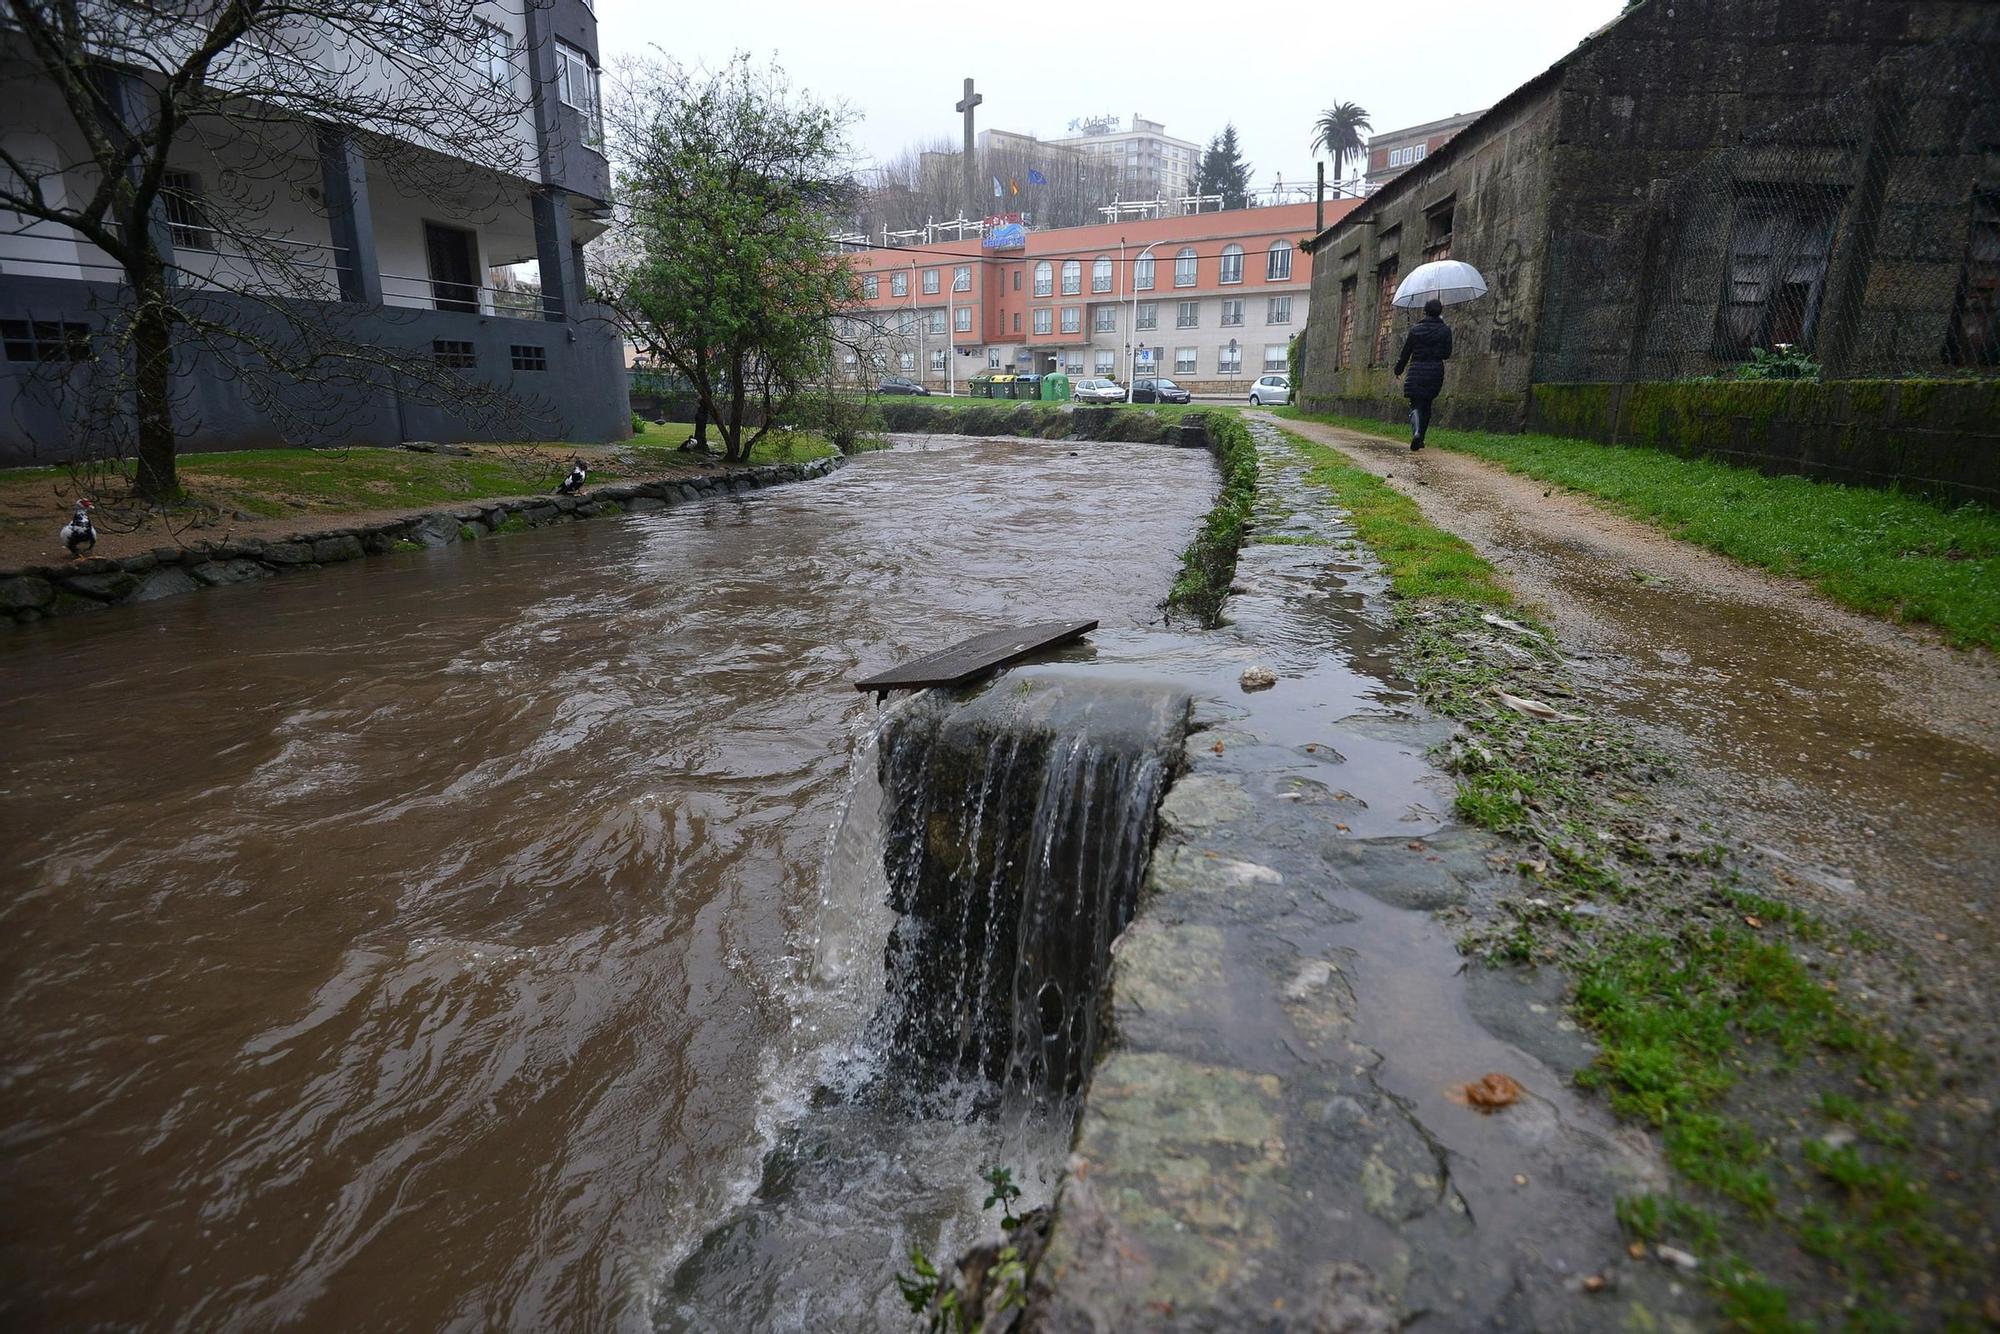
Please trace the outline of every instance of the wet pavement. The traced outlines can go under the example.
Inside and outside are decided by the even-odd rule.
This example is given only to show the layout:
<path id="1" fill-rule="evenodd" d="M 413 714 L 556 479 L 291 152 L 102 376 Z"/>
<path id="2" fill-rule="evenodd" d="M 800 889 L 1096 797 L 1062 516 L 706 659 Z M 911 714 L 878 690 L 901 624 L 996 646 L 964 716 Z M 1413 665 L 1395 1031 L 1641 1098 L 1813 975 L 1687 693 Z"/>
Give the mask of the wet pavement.
<path id="1" fill-rule="evenodd" d="M 1454 940 L 1429 910 L 1495 893 L 1512 875 L 1500 843 L 1448 820 L 1451 784 L 1425 757 L 1451 727 L 1429 717 L 1391 673 L 1385 580 L 1365 557 L 1341 554 L 1351 534 L 1327 507 L 1298 505 L 1303 469 L 1261 424 L 1258 535 L 1291 539 L 1245 547 L 1216 652 L 1235 667 L 1269 666 L 1278 682 L 1255 692 L 1210 676 L 1186 750 L 1190 767 L 1167 796 L 1145 904 L 1114 950 L 1112 1045 L 1088 1093 L 1052 1240 L 1036 1279 L 1047 1329 L 1300 1329 L 1691 1327 L 1703 1300 L 1659 1264 L 1629 1260 L 1611 1206 L 1615 1197 L 1660 1183 L 1663 1170 L 1646 1141 L 1573 1092 L 1570 1079 L 1591 1049 L 1560 1012 L 1560 983 L 1550 975 L 1462 971 Z M 1453 1095 L 1491 1071 L 1518 1082 L 1518 1102 L 1487 1115 Z"/>
<path id="2" fill-rule="evenodd" d="M 1990 654 L 1947 649 L 1927 632 L 1844 611 L 1795 581 L 1770 576 L 1466 455 L 1434 450 L 1416 456 L 1395 442 L 1309 422 L 1287 421 L 1284 428 L 1336 448 L 1414 497 L 1429 521 L 1470 541 L 1556 630 L 1593 707 L 1615 713 L 1681 771 L 1688 808 L 1713 812 L 1761 852 L 1773 877 L 1801 898 L 1862 919 L 1974 989 L 2000 950 L 2000 691 L 2000 668 Z"/>
<path id="3" fill-rule="evenodd" d="M 1037 620 L 1071 607 L 1142 635 L 1217 484 L 1206 455 L 1154 446 L 1017 441 L 910 443 L 813 483 L 365 562 L 20 630 L 0 641 L 0 824 L 8 833 L 0 877 L 0 1189 L 0 1325 L 49 1328 L 648 1329 L 661 1278 L 754 1186 L 785 1125 L 872 1010 L 884 925 L 860 875 L 824 910 L 823 862 L 874 713 L 851 679 L 1009 620 Z M 850 1173 L 818 1201 L 827 1228 L 875 1229 L 851 1281 L 895 1303 L 880 1263 L 884 1226 L 936 1241 L 955 1218 L 979 1219 L 979 1167 L 1034 1156 L 989 1123 L 943 1118 L 896 1141 L 856 1144 Z M 808 966 L 844 952 L 854 969 L 823 979 Z M 880 1324 L 866 1304 L 839 1313 L 853 1329 Z"/>

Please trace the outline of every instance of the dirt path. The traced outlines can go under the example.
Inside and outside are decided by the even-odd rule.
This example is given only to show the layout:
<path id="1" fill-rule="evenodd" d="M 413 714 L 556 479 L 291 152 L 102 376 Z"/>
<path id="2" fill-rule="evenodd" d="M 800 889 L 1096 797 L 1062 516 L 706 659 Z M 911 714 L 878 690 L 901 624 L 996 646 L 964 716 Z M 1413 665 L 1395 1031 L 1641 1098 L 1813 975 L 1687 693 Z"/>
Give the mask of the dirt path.
<path id="1" fill-rule="evenodd" d="M 1556 630 L 1597 699 L 1674 757 L 1696 806 L 1718 809 L 1802 896 L 1856 915 L 1908 944 L 1928 965 L 1971 980 L 2000 954 L 2000 666 L 1989 654 L 1951 650 L 1928 634 L 1839 609 L 1801 583 L 1771 576 L 1472 457 L 1434 449 L 1413 455 L 1404 444 L 1312 423 L 1287 421 L 1284 427 L 1337 449 L 1415 499 L 1428 520 L 1472 543 Z"/>

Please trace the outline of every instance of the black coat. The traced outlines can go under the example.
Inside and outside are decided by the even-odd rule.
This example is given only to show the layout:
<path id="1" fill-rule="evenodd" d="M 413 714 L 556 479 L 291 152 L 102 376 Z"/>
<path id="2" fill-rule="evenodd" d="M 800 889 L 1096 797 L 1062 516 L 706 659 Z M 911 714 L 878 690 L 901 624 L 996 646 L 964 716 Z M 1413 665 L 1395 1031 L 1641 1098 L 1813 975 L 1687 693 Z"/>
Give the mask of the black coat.
<path id="1" fill-rule="evenodd" d="M 1406 366 L 1409 371 L 1403 382 L 1404 395 L 1412 401 L 1436 397 L 1444 383 L 1444 363 L 1452 354 L 1452 331 L 1440 317 L 1427 315 L 1413 325 L 1407 333 L 1394 369 L 1396 375 L 1403 376 Z"/>

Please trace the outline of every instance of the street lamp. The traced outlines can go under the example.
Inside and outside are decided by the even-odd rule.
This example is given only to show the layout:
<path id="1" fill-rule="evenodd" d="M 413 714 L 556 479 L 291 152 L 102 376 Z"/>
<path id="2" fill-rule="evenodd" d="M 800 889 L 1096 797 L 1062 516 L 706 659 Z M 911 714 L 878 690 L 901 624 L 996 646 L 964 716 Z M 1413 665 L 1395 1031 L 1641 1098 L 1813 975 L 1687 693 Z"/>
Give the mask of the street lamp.
<path id="1" fill-rule="evenodd" d="M 1132 333 L 1137 333 L 1136 316 L 1136 264 L 1147 259 L 1158 242 L 1156 241 L 1145 248 L 1133 261 L 1132 271 L 1126 275 L 1130 289 L 1130 298 L 1128 316 Z M 1135 372 L 1131 352 L 1132 343 L 1128 340 L 1127 399 L 1128 406 L 1134 402 Z M 1120 242 L 1122 261 L 1123 243 L 1122 236 Z"/>

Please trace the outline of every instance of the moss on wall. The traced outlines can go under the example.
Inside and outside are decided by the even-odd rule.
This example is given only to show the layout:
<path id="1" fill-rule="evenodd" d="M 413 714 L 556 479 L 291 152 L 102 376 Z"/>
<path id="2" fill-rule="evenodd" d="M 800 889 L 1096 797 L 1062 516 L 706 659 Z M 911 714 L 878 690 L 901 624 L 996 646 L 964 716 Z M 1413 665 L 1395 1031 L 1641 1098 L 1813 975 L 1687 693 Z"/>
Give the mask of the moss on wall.
<path id="1" fill-rule="evenodd" d="M 1798 473 L 1992 503 L 2000 499 L 2000 380 L 1805 381 L 1801 380 L 1541 384 L 1532 389 L 1526 427 L 1541 433 L 1658 448 L 1688 456 L 1712 454 L 1774 473 Z"/>

